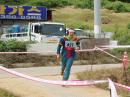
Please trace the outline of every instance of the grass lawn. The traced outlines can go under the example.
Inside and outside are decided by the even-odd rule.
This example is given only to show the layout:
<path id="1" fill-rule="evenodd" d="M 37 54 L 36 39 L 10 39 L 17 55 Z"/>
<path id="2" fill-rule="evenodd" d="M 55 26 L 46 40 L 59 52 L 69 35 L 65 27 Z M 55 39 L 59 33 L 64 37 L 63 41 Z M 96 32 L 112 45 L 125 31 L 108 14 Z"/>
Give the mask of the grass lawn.
<path id="1" fill-rule="evenodd" d="M 0 97 L 19 97 L 17 96 L 16 96 L 13 94 L 5 90 L 1 89 L 0 90 Z"/>
<path id="2" fill-rule="evenodd" d="M 93 14 L 94 16 L 93 10 L 87 9 L 74 8 L 72 5 L 71 7 L 59 8 L 55 9 L 55 11 L 53 13 L 53 20 L 56 22 L 60 22 L 65 23 L 66 27 L 71 28 L 78 28 L 89 29 L 93 29 L 93 24 L 94 18 Z M 130 13 L 114 13 L 113 11 L 105 9 L 102 9 L 102 21 L 106 21 L 107 22 L 106 24 L 102 24 L 102 31 L 106 31 L 107 32 L 111 31 L 114 32 L 118 30 L 118 32 L 123 32 L 127 30 L 127 24 L 130 23 Z"/>
<path id="3" fill-rule="evenodd" d="M 93 71 L 95 70 L 82 72 L 77 74 L 78 79 L 85 80 L 106 80 L 107 78 L 111 78 L 111 80 L 115 81 L 113 82 L 123 83 L 121 84 L 126 84 L 126 76 L 124 76 L 123 69 L 121 68 L 117 68 L 119 69 L 109 69 L 105 70 L 107 69 L 103 70 L 99 70 Z M 130 92 L 121 88 L 117 88 L 117 91 L 120 96 L 121 94 L 121 97 L 130 97 Z M 101 88 L 109 90 L 108 89 L 108 83 L 103 83 L 105 84 L 96 85 L 96 86 Z M 128 80 L 127 86 L 130 86 L 130 80 L 129 82 L 130 78 L 130 75 L 129 77 L 130 73 L 130 69 L 128 69 L 127 76 L 127 82 Z"/>

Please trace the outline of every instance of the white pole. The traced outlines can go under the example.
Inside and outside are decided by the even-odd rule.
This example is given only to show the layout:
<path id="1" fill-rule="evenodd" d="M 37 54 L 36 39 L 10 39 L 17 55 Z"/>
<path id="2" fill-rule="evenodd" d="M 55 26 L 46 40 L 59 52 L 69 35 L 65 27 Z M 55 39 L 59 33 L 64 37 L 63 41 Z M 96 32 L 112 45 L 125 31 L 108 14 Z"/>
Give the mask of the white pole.
<path id="1" fill-rule="evenodd" d="M 101 0 L 94 0 L 94 37 L 96 38 L 100 38 L 101 30 Z"/>

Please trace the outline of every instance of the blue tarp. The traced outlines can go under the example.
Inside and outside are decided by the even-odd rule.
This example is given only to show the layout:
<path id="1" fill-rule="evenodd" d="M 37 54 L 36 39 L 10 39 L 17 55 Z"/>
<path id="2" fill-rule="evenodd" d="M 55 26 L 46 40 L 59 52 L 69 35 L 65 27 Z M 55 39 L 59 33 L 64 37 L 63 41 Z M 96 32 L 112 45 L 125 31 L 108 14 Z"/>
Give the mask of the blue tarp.
<path id="1" fill-rule="evenodd" d="M 18 25 L 13 25 L 11 29 L 11 32 L 14 33 L 19 33 L 20 31 L 20 26 Z"/>

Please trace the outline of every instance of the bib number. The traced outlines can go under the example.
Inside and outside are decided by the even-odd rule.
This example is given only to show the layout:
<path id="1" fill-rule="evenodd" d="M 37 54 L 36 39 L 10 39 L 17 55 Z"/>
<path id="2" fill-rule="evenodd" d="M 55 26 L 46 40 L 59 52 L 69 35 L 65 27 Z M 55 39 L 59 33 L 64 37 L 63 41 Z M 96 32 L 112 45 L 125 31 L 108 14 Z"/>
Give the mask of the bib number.
<path id="1" fill-rule="evenodd" d="M 76 42 L 74 41 L 65 41 L 65 47 L 74 48 L 78 47 L 76 46 Z"/>

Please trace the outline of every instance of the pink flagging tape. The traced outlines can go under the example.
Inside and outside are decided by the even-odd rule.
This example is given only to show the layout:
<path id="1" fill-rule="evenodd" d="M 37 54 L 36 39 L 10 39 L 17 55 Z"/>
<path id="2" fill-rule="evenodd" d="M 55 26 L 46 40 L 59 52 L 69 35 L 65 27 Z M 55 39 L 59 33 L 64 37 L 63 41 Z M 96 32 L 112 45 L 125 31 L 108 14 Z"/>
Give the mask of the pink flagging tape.
<path id="1" fill-rule="evenodd" d="M 130 86 L 123 85 L 119 83 L 113 83 L 118 87 L 119 87 L 123 88 L 128 91 L 130 91 Z"/>
<path id="2" fill-rule="evenodd" d="M 95 46 L 93 49 L 88 49 L 76 50 L 79 52 L 89 52 L 94 51 L 98 51 L 99 49 L 98 50 Z M 101 48 L 104 50 L 110 49 L 108 48 Z"/>
<path id="3" fill-rule="evenodd" d="M 116 60 L 122 61 L 122 59 L 115 56 L 109 53 L 98 47 L 95 48 L 103 52 L 112 57 L 118 59 Z"/>
<path id="4" fill-rule="evenodd" d="M 97 47 L 95 47 L 92 49 L 85 49 L 77 50 L 77 52 L 86 52 L 97 51 L 98 50 L 103 51 L 107 49 L 118 48 L 128 48 L 129 47 L 130 49 L 130 45 L 126 45 L 128 46 L 101 46 L 101 48 Z M 44 53 L 42 54 L 47 53 L 56 53 L 56 51 L 47 51 L 45 52 L 0 52 L 0 54 L 35 54 Z M 109 53 L 109 55 L 118 59 L 119 60 L 121 59 L 119 58 L 118 58 Z M 108 54 L 108 52 L 104 52 L 107 54 Z"/>
<path id="5" fill-rule="evenodd" d="M 48 51 L 44 52 L 0 52 L 0 54 L 43 54 L 46 53 L 44 54 L 49 53 L 55 53 L 56 55 L 56 51 Z M 88 49 L 76 50 L 78 52 L 89 52 L 94 51 L 99 49 L 94 48 L 92 49 Z M 107 48 L 101 48 L 105 50 L 105 49 L 109 49 Z"/>
<path id="6" fill-rule="evenodd" d="M 4 71 L 8 73 L 16 76 L 19 77 L 29 80 L 36 82 L 42 83 L 55 85 L 68 86 L 86 86 L 91 85 L 100 84 L 104 83 L 109 82 L 109 86 L 111 90 L 111 97 L 118 97 L 115 86 L 116 85 L 121 87 L 125 88 L 130 91 L 130 87 L 126 86 L 116 83 L 115 84 L 114 86 L 114 84 L 110 79 L 106 80 L 101 80 L 97 81 L 91 80 L 87 81 L 89 80 L 82 81 L 78 80 L 66 81 L 56 81 L 46 80 L 34 77 L 29 76 L 15 71 L 8 69 L 2 66 L 0 66 L 0 70 Z"/>
<path id="7" fill-rule="evenodd" d="M 10 74 L 14 75 L 18 77 L 24 78 L 28 80 L 31 80 L 37 82 L 50 84 L 57 85 L 73 86 L 84 86 L 97 84 L 109 82 L 106 80 L 92 81 L 84 80 L 86 81 L 56 81 L 46 80 L 34 77 L 29 76 L 15 71 L 8 69 L 2 66 L 0 66 L 0 69 Z"/>
<path id="8" fill-rule="evenodd" d="M 0 52 L 0 54 L 38 54 L 42 52 L 40 52 Z M 48 53 L 53 53 L 53 51 L 48 51 Z M 43 53 L 44 53 L 44 52 L 43 51 Z M 45 51 L 45 53 L 46 53 L 46 52 Z"/>

